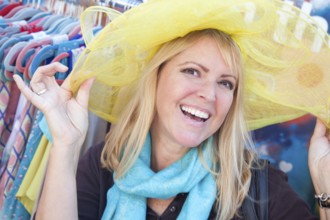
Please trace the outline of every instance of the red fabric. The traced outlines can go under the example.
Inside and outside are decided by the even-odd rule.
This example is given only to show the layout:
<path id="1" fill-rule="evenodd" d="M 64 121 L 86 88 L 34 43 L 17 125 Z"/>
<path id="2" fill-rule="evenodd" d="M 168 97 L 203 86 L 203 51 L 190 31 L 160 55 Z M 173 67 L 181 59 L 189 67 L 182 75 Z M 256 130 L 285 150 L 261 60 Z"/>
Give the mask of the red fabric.
<path id="1" fill-rule="evenodd" d="M 28 32 L 29 34 L 32 33 L 39 32 L 43 30 L 44 29 L 40 26 L 33 25 L 29 24 L 30 25 L 25 25 L 20 27 L 20 32 Z"/>
<path id="2" fill-rule="evenodd" d="M 13 3 L 6 6 L 1 10 L 0 11 L 0 16 L 5 16 L 7 14 L 13 9 L 23 4 L 21 3 L 23 2 L 18 2 L 20 3 Z"/>
<path id="3" fill-rule="evenodd" d="M 4 18 L 10 18 L 14 16 L 17 12 L 24 8 L 29 7 L 26 5 L 23 5 L 16 7 L 9 12 L 9 13 L 4 16 Z"/>

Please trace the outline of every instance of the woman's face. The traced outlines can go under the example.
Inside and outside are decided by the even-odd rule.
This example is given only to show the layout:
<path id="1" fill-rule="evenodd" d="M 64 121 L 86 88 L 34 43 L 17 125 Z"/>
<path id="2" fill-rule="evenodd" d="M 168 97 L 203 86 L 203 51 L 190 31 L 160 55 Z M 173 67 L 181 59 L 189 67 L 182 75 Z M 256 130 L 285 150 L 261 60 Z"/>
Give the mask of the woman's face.
<path id="1" fill-rule="evenodd" d="M 153 136 L 160 138 L 173 146 L 190 147 L 196 147 L 203 141 L 217 131 L 223 122 L 231 106 L 237 81 L 237 74 L 231 72 L 229 68 L 225 63 L 219 51 L 217 44 L 213 39 L 205 37 L 192 46 L 171 59 L 164 65 L 159 74 L 156 98 L 156 114 L 151 127 Z"/>

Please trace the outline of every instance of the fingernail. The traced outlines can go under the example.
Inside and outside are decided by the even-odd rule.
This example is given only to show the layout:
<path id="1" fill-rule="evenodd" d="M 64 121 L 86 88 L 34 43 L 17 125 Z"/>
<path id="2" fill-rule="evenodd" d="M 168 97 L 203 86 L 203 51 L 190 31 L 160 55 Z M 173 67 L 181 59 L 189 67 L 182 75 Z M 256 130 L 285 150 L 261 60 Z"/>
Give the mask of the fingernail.
<path id="1" fill-rule="evenodd" d="M 15 80 L 18 78 L 19 78 L 21 77 L 17 74 L 14 74 L 13 77 L 14 81 Z"/>

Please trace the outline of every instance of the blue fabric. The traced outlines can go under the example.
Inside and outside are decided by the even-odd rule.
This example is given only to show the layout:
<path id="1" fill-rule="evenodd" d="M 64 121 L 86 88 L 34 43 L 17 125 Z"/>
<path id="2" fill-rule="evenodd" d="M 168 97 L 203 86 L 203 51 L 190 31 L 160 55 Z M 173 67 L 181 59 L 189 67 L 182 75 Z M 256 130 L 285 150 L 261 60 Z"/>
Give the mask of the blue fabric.
<path id="1" fill-rule="evenodd" d="M 29 136 L 23 158 L 21 162 L 15 178 L 14 183 L 5 200 L 3 207 L 0 212 L 0 219 L 5 220 L 17 220 L 30 219 L 30 214 L 25 208 L 23 204 L 16 198 L 16 195 L 28 169 L 32 160 L 36 150 L 40 142 L 41 138 L 43 134 L 38 125 L 39 121 L 43 118 L 43 114 L 39 111 L 37 111 L 32 128 L 31 132 Z"/>
<path id="2" fill-rule="evenodd" d="M 142 150 L 138 158 L 134 164 L 124 177 L 115 181 L 114 186 L 108 190 L 107 197 L 107 204 L 101 220 L 146 219 L 147 198 L 167 199 L 175 196 L 180 193 L 190 192 L 178 217 L 179 220 L 187 219 L 191 220 L 198 219 L 207 219 L 209 215 L 216 197 L 216 184 L 212 175 L 205 167 L 202 163 L 199 156 L 197 147 L 191 149 L 178 161 L 166 168 L 156 173 L 150 169 L 151 141 L 150 134 L 148 134 Z M 212 145 L 212 138 L 209 138 L 202 147 L 202 153 L 208 167 L 211 167 Z"/>
<path id="3" fill-rule="evenodd" d="M 51 133 L 49 128 L 45 117 L 43 116 L 41 120 L 39 122 L 39 127 L 44 135 L 45 135 L 49 142 L 52 142 L 52 138 Z"/>

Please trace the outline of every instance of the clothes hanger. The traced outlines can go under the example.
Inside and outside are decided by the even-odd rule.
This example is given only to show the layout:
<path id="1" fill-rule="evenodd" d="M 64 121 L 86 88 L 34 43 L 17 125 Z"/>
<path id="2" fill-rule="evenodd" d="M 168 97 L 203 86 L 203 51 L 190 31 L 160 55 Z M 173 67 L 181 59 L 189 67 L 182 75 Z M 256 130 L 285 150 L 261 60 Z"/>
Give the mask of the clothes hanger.
<path id="1" fill-rule="evenodd" d="M 10 26 L 5 28 L 0 32 L 4 35 L 1 36 L 6 36 L 11 37 L 11 36 L 20 32 L 20 27 L 16 26 Z"/>
<path id="2" fill-rule="evenodd" d="M 74 49 L 78 48 L 82 46 L 85 46 L 84 41 L 82 38 L 74 40 L 64 41 L 58 44 L 44 46 L 36 55 L 30 66 L 29 71 L 29 77 L 31 78 L 33 74 L 39 66 L 43 63 L 49 63 L 48 61 L 52 58 L 53 58 L 63 53 L 67 53 Z"/>
<path id="3" fill-rule="evenodd" d="M 60 72 L 56 73 L 56 80 L 59 85 L 61 85 L 64 81 L 68 74 L 71 72 L 72 68 L 70 68 L 68 64 L 68 60 L 70 57 L 70 53 L 66 52 L 63 52 L 56 56 L 51 62 L 51 63 L 56 62 L 60 62 L 65 65 L 69 67 L 66 73 Z"/>
<path id="4" fill-rule="evenodd" d="M 24 47 L 27 43 L 28 42 L 19 42 L 13 46 L 9 51 L 5 57 L 3 64 L 4 68 L 4 75 L 2 78 L 6 80 L 3 82 L 12 81 L 13 81 L 13 76 L 15 68 L 16 59 L 19 53 Z"/>
<path id="5" fill-rule="evenodd" d="M 5 50 L 10 48 L 11 47 L 15 44 L 19 42 L 19 39 L 17 38 L 7 38 L 9 39 L 5 42 L 4 43 L 0 48 L 0 61 L 2 62 L 4 58 Z"/>
<path id="6" fill-rule="evenodd" d="M 14 22 L 9 26 L 6 27 L 2 29 L 0 33 L 4 36 L 10 36 L 14 34 L 17 34 L 22 32 L 27 31 L 27 33 L 29 33 L 39 31 L 43 29 L 41 27 L 37 27 L 33 24 L 39 20 L 33 22 L 27 23 L 25 21 L 20 24 Z"/>
<path id="7" fill-rule="evenodd" d="M 53 56 L 57 56 L 62 53 L 69 52 L 70 54 L 70 51 L 85 46 L 85 44 L 84 40 L 81 35 L 71 34 L 72 38 L 69 37 L 70 40 L 61 42 L 57 44 L 53 45 L 48 45 L 48 46 L 41 49 L 36 56 L 36 57 L 33 61 L 30 67 L 30 71 L 29 72 L 31 78 L 33 76 L 32 75 L 40 65 L 45 59 L 48 59 Z M 93 33 L 95 34 L 103 28 L 101 26 L 97 26 L 93 28 Z M 74 34 L 75 33 L 77 31 L 73 30 Z M 77 28 L 75 29 L 80 29 L 80 26 Z M 77 36 L 77 38 L 73 37 Z"/>
<path id="8" fill-rule="evenodd" d="M 58 33 L 64 28 L 68 25 L 73 22 L 76 22 L 77 20 L 77 18 L 69 17 L 63 17 L 62 19 L 58 20 L 58 22 L 50 27 L 51 28 L 45 31 L 48 35 L 50 35 Z"/>
<path id="9" fill-rule="evenodd" d="M 80 31 L 80 22 L 78 21 L 72 21 L 72 22 L 65 26 L 63 26 L 63 27 L 59 32 L 59 34 L 67 34 L 67 35 L 73 30 L 78 28 Z"/>
<path id="10" fill-rule="evenodd" d="M 49 29 L 52 24 L 53 24 L 59 19 L 63 17 L 63 15 L 61 15 L 51 14 L 51 15 L 46 17 L 43 21 L 42 21 L 37 25 L 43 26 L 41 27 L 45 30 Z"/>
<path id="11" fill-rule="evenodd" d="M 1 10 L 7 6 L 8 4 L 8 2 L 2 2 L 4 3 L 0 5 L 0 10 Z"/>
<path id="12" fill-rule="evenodd" d="M 43 31 L 43 29 L 40 25 L 39 27 L 38 24 L 43 18 L 40 18 L 36 20 L 31 22 L 26 25 L 20 27 L 20 31 L 27 31 L 30 35 L 30 33 L 34 33 L 38 32 Z"/>
<path id="13" fill-rule="evenodd" d="M 20 10 L 26 7 L 29 7 L 26 5 L 21 5 L 19 6 L 18 6 L 13 9 L 7 14 L 4 16 L 2 17 L 5 18 L 9 18 L 13 16 Z"/>
<path id="14" fill-rule="evenodd" d="M 41 1 L 42 0 L 38 0 L 37 2 L 34 0 L 32 2 L 32 7 L 37 9 L 41 11 L 28 20 L 28 22 L 31 22 L 39 19 L 40 18 L 51 15 L 52 13 L 51 11 L 44 9 L 46 8 L 42 8 L 40 7 Z"/>
<path id="15" fill-rule="evenodd" d="M 5 36 L 6 37 L 1 37 L 0 42 L 0 48 L 3 44 L 3 43 L 9 39 L 9 37 Z"/>
<path id="16" fill-rule="evenodd" d="M 38 27 L 32 28 L 34 27 L 27 28 L 29 29 L 24 30 L 25 26 L 24 28 L 20 28 L 19 31 L 20 32 L 15 33 L 12 35 L 11 36 L 7 35 L 9 37 L 15 37 L 19 39 L 19 41 L 29 41 L 34 39 L 34 35 L 36 35 L 35 31 L 36 32 L 41 33 L 43 32 L 39 30 Z"/>
<path id="17" fill-rule="evenodd" d="M 47 45 L 52 43 L 52 39 L 49 37 L 45 37 L 44 39 L 38 40 L 33 40 L 28 42 L 28 43 L 22 50 L 19 54 L 16 61 L 16 67 L 18 70 L 19 71 L 23 73 L 25 67 L 23 61 L 26 60 L 26 56 L 28 55 L 30 55 L 26 53 L 32 49 L 35 49 L 42 46 Z"/>
<path id="18" fill-rule="evenodd" d="M 44 18 L 51 15 L 51 12 L 40 11 L 40 12 L 36 14 L 28 20 L 28 23 L 31 22 L 35 21 L 41 18 Z"/>
<path id="19" fill-rule="evenodd" d="M 12 72 L 15 72 L 16 74 L 23 75 L 23 73 L 17 70 L 16 66 L 16 61 L 19 53 L 21 52 L 19 51 L 18 50 L 18 54 L 15 54 L 16 51 L 14 49 L 12 56 L 9 52 L 5 54 L 6 59 L 8 55 L 9 54 L 8 61 L 2 63 L 2 67 L 1 70 L 4 70 L 0 72 L 0 79 L 4 82 L 11 81 L 12 79 Z M 21 60 L 25 60 L 24 61 L 25 66 L 29 57 L 30 58 L 35 52 L 35 49 L 32 49 L 28 51 L 27 50 L 26 55 L 28 55 Z M 14 55 L 13 59 L 10 58 Z M 23 42 L 20 42 L 17 44 L 21 43 Z M 14 71 L 12 71 L 13 69 L 14 68 Z M 12 66 L 13 66 L 15 67 L 11 67 Z M 16 59 L 14 59 L 15 57 Z M 5 65 L 6 63 L 6 67 Z"/>
<path id="20" fill-rule="evenodd" d="M 42 65 L 51 63 L 55 56 L 56 58 L 56 54 L 58 47 L 58 45 L 49 45 L 45 46 L 41 49 L 36 54 L 29 67 L 28 72 L 28 77 L 31 78 L 38 67 Z M 56 79 L 56 76 L 55 77 Z"/>
<path id="21" fill-rule="evenodd" d="M 72 39 L 79 35 L 80 36 L 81 36 L 80 33 L 81 33 L 81 29 L 80 25 L 78 25 L 72 29 L 68 34 L 69 39 Z"/>
<path id="22" fill-rule="evenodd" d="M 20 2 L 16 3 L 11 3 L 7 5 L 3 8 L 0 10 L 0 16 L 4 16 L 7 15 L 10 11 L 17 7 L 22 5 L 22 3 Z"/>
<path id="23" fill-rule="evenodd" d="M 40 65 L 45 59 L 49 59 L 51 57 L 58 56 L 59 54 L 69 52 L 70 50 L 78 48 L 85 45 L 83 38 L 79 35 L 80 31 L 80 27 L 79 22 L 73 22 L 70 26 L 69 24 L 71 30 L 68 34 L 68 40 L 60 42 L 61 43 L 54 43 L 53 41 L 53 45 L 49 45 L 45 47 L 40 50 L 31 64 L 30 68 L 29 69 L 29 74 L 31 78 L 33 74 Z M 63 30 L 61 30 L 60 34 L 66 34 L 68 28 L 65 27 Z M 99 30 L 95 29 L 95 32 Z"/>
<path id="24" fill-rule="evenodd" d="M 17 34 L 17 36 L 13 36 L 7 35 L 6 34 L 7 38 L 4 38 L 0 48 L 0 62 L 3 58 L 4 50 L 10 48 L 12 45 L 17 43 L 21 41 L 27 41 L 35 39 L 39 39 L 45 37 L 45 34 L 42 35 L 42 32 L 38 33 L 40 34 L 33 34 L 35 33 L 30 34 L 27 32 L 21 32 L 23 33 L 17 32 L 13 32 Z M 4 40 L 5 39 L 7 40 Z"/>
<path id="25" fill-rule="evenodd" d="M 24 23 L 20 24 L 13 24 L 14 22 L 12 24 L 12 26 L 9 26 L 3 29 L 0 33 L 4 33 L 7 35 L 18 34 L 22 32 L 26 31 L 27 36 L 24 37 L 26 38 L 21 37 L 19 38 L 23 41 L 24 40 L 29 40 L 34 38 L 30 36 L 27 34 L 38 32 L 43 30 L 44 29 L 40 26 L 37 25 L 42 21 L 44 16 L 48 16 L 46 15 L 50 13 L 40 12 L 35 15 L 27 22 L 24 20 L 23 19 Z"/>
<path id="26" fill-rule="evenodd" d="M 64 16 L 63 13 L 59 13 L 57 11 L 59 10 L 56 10 L 55 13 L 51 13 L 51 15 L 46 17 L 45 20 L 41 21 L 38 25 L 42 26 L 43 30 L 48 30 L 48 33 L 54 33 L 55 27 L 61 23 L 60 20 L 63 19 L 68 16 Z M 60 6 L 60 1 L 55 1 L 54 3 L 50 0 L 46 2 L 45 10 L 50 10 L 53 8 L 61 8 L 64 6 Z M 38 5 L 40 5 L 40 0 L 38 0 Z"/>
<path id="27" fill-rule="evenodd" d="M 57 34 L 58 35 L 49 36 L 43 36 L 46 38 L 40 41 L 34 41 L 30 42 L 24 47 L 19 55 L 18 54 L 17 60 L 16 67 L 20 72 L 24 72 L 24 70 L 26 67 L 27 66 L 24 67 L 23 59 L 26 55 L 27 54 L 24 54 L 32 48 L 37 48 L 43 46 L 46 48 L 42 50 L 45 52 L 49 49 L 51 48 L 47 47 L 44 46 L 48 45 L 52 45 L 57 44 L 60 42 L 66 41 L 70 38 L 67 37 L 69 36 L 64 34 L 61 35 Z M 36 59 L 32 64 L 32 67 L 39 66 L 40 66 L 40 62 L 37 66 L 35 63 L 36 61 L 40 59 Z M 47 51 L 46 55 L 43 54 L 37 55 L 42 57 L 44 56 L 48 57 L 49 55 Z M 61 23 L 54 25 L 57 26 Z M 76 28 L 73 28 L 73 30 L 76 30 Z M 46 32 L 42 32 L 45 34 L 46 35 Z M 33 70 L 32 72 L 34 72 L 34 67 Z M 52 48 L 53 50 L 56 48 Z M 43 60 L 45 59 L 41 59 L 39 60 Z M 62 22 L 65 21 L 64 19 Z M 60 28 L 60 27 L 61 26 L 57 27 Z"/>
<path id="28" fill-rule="evenodd" d="M 40 12 L 40 10 L 38 9 L 33 8 L 29 7 L 26 7 L 20 10 L 13 16 L 7 19 L 5 19 L 2 21 L 7 23 L 12 22 L 24 20 L 27 20 L 32 17 L 36 14 Z"/>
<path id="29" fill-rule="evenodd" d="M 24 41 L 20 39 L 22 37 L 28 34 L 29 33 L 25 31 L 23 32 L 19 31 L 21 32 L 15 33 L 12 35 L 8 37 L 17 37 L 18 38 L 22 41 Z"/>
<path id="30" fill-rule="evenodd" d="M 50 35 L 51 34 L 53 33 L 54 35 L 56 32 L 56 30 L 58 26 L 60 26 L 61 23 L 66 21 L 68 18 L 69 17 L 60 16 L 59 18 L 54 21 L 54 22 L 50 24 L 49 28 L 45 29 L 45 32 Z"/>
<path id="31" fill-rule="evenodd" d="M 29 68 L 32 62 L 35 58 L 36 54 L 40 51 L 41 48 L 40 47 L 34 50 L 36 51 L 29 57 L 28 57 L 25 68 L 23 74 L 23 80 L 28 83 L 29 83 L 32 77 L 29 76 Z"/>
<path id="32" fill-rule="evenodd" d="M 55 55 L 58 45 L 46 45 L 42 47 L 34 57 L 34 58 L 29 67 L 29 76 L 31 79 L 34 72 L 35 72 L 38 67 L 42 65 L 42 63 L 48 64 L 50 61 Z M 48 63 L 47 61 L 48 59 Z"/>
<path id="33" fill-rule="evenodd" d="M 3 61 L 4 67 L 7 71 L 14 72 L 15 66 L 16 65 L 12 65 L 16 62 L 16 59 L 19 53 L 27 44 L 27 42 L 19 42 L 13 46 L 8 52 Z"/>

